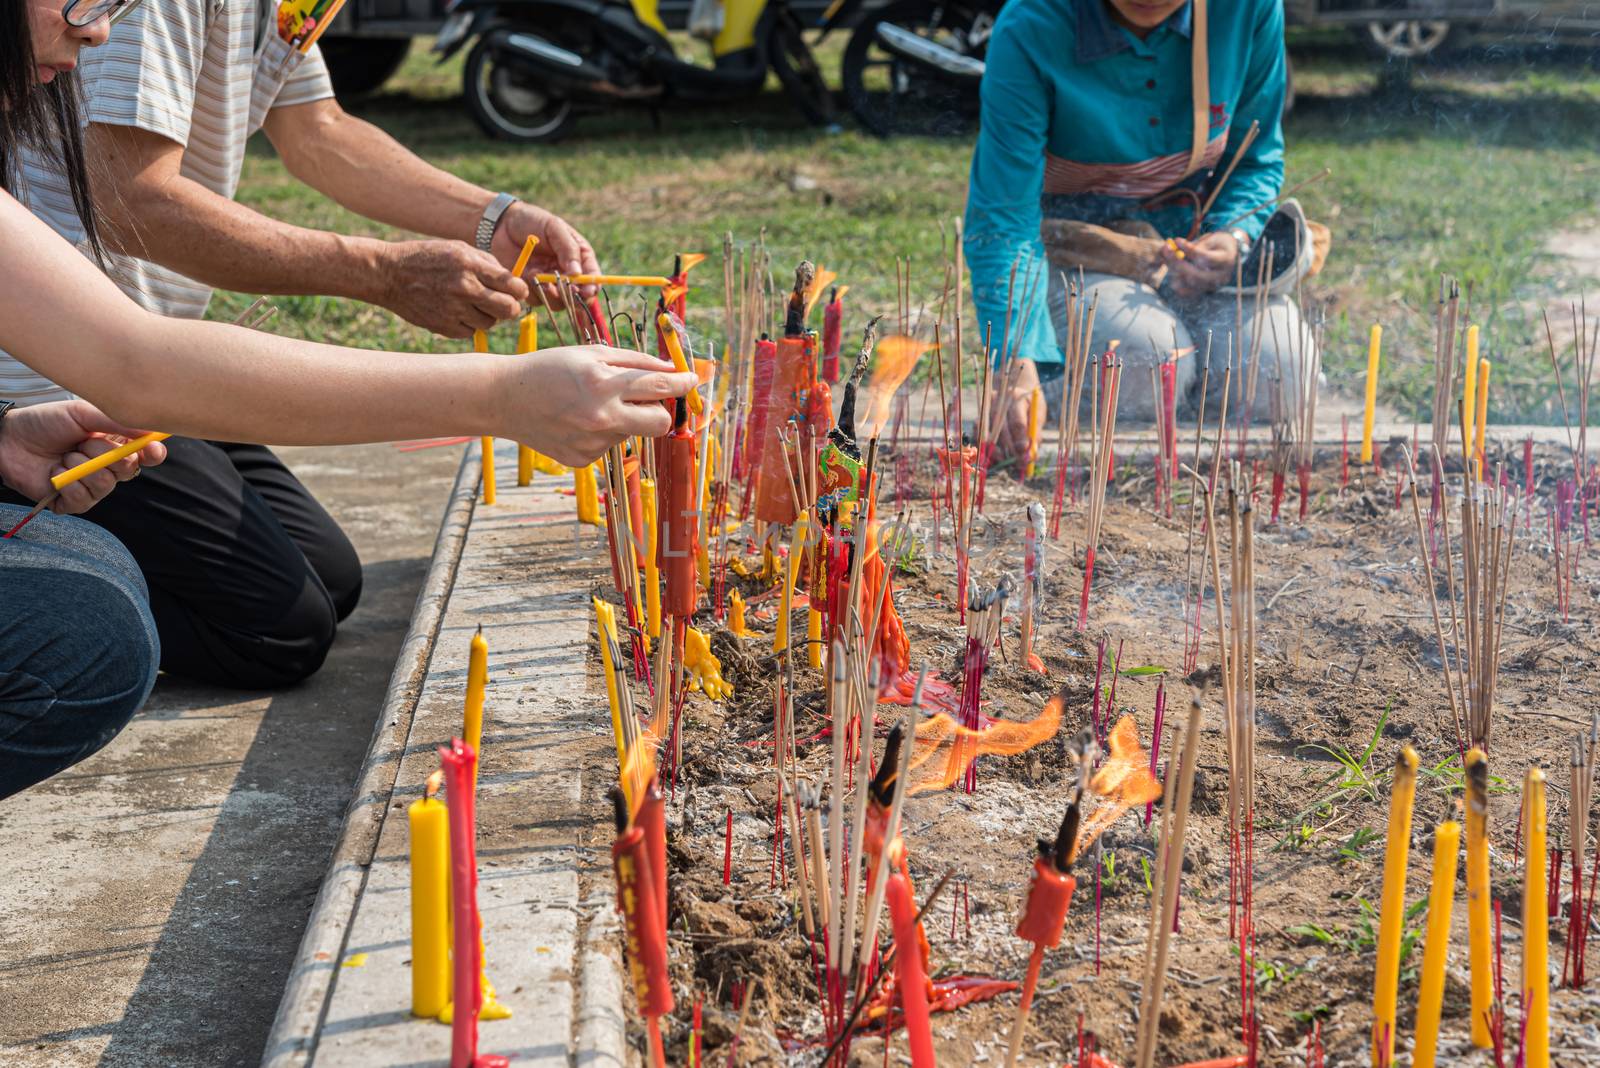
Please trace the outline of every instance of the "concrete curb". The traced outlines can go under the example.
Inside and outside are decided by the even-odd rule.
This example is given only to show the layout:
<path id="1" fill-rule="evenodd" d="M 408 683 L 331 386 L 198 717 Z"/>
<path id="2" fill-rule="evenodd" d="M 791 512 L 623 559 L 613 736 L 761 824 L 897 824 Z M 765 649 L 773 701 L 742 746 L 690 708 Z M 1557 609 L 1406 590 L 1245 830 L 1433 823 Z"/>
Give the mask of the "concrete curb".
<path id="1" fill-rule="evenodd" d="M 475 505 L 481 470 L 476 446 L 465 448 L 428 569 L 371 740 L 341 832 L 294 961 L 263 1053 L 262 1068 L 288 1068 L 310 1064 L 350 924 L 378 839 L 410 728 L 411 720 L 439 630 Z"/>
<path id="2" fill-rule="evenodd" d="M 582 940 L 577 998 L 575 1065 L 579 1068 L 624 1068 L 629 1063 L 623 1002 L 623 971 L 617 948 L 620 943 L 620 929 L 614 900 L 608 890 L 594 893 L 585 904 L 585 911 L 591 916 Z"/>

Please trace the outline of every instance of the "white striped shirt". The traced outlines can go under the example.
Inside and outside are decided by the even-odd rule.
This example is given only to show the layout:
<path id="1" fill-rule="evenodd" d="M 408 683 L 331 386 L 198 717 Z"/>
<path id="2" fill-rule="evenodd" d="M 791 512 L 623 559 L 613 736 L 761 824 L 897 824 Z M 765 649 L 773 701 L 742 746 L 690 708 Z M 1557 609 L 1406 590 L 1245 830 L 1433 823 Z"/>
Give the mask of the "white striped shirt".
<path id="1" fill-rule="evenodd" d="M 317 47 L 302 56 L 269 30 L 260 49 L 255 44 L 261 14 L 253 0 L 149 0 L 116 24 L 106 45 L 83 51 L 80 68 L 85 122 L 137 127 L 171 139 L 184 147 L 181 175 L 230 200 L 236 192 L 248 137 L 260 127 L 270 107 L 309 103 L 334 96 L 326 68 Z M 132 298 L 146 308 L 168 316 L 201 318 L 208 304 L 212 288 L 147 260 L 111 253 L 109 263 L 112 276 Z M 19 170 L 19 199 L 63 237 L 82 247 L 83 231 L 63 175 L 46 160 L 24 152 Z M 26 404 L 67 398 L 70 394 L 0 350 L 0 398 Z M 117 194 L 103 179 L 97 186 L 101 198 Z"/>

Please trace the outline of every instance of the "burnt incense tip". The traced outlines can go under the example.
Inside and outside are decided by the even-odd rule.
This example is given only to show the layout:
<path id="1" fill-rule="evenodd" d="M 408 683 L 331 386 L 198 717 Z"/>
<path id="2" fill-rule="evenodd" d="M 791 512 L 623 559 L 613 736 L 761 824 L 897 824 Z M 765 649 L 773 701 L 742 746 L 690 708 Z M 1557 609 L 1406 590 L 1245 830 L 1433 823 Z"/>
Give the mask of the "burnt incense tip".
<path id="1" fill-rule="evenodd" d="M 687 422 L 687 404 L 683 396 L 675 399 L 674 407 L 673 430 L 676 431 L 684 429 Z"/>
<path id="2" fill-rule="evenodd" d="M 869 785 L 869 790 L 872 800 L 880 806 L 887 807 L 891 804 L 895 783 L 899 774 L 900 752 L 903 742 L 903 724 L 897 721 L 887 736 L 884 753 L 876 774 Z"/>
<path id="3" fill-rule="evenodd" d="M 1068 806 L 1054 842 L 1048 850 L 1040 849 L 1048 856 L 1058 871 L 1065 873 L 1069 871 L 1074 854 L 1080 825 L 1080 801 L 1075 798 Z"/>
<path id="4" fill-rule="evenodd" d="M 618 834 L 624 833 L 627 829 L 629 822 L 629 815 L 626 797 L 620 786 L 612 786 L 608 792 L 608 796 L 612 803 L 614 823 Z"/>

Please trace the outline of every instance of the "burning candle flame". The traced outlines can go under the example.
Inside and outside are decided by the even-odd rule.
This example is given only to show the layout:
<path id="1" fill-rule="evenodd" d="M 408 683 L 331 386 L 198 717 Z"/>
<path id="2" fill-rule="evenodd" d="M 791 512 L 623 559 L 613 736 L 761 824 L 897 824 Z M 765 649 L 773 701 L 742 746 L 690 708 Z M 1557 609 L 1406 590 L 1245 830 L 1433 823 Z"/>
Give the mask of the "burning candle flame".
<path id="1" fill-rule="evenodd" d="M 425 783 L 424 797 L 429 798 L 434 797 L 441 788 L 443 783 L 444 774 L 442 769 L 436 769 L 433 773 L 428 776 Z"/>
<path id="2" fill-rule="evenodd" d="M 1133 716 L 1124 716 L 1112 730 L 1109 739 L 1110 755 L 1089 781 L 1089 790 L 1103 799 L 1082 826 L 1073 855 L 1077 857 L 1124 813 L 1136 805 L 1152 802 L 1162 795 L 1162 786 L 1149 770 L 1149 757 L 1141 751 Z"/>
<path id="3" fill-rule="evenodd" d="M 930 761 L 948 741 L 948 751 L 942 769 L 928 772 L 907 785 L 911 795 L 948 788 L 962 776 L 973 760 L 982 755 L 1016 755 L 1055 737 L 1060 727 L 1065 699 L 1058 695 L 1049 701 L 1034 720 L 1025 722 L 997 721 L 985 728 L 974 729 L 963 726 L 948 714 L 935 715 L 917 727 L 917 749 L 911 759 L 912 770 Z"/>
<path id="4" fill-rule="evenodd" d="M 900 335 L 891 335 L 880 340 L 876 349 L 876 364 L 866 387 L 872 398 L 872 404 L 862 437 L 870 437 L 879 432 L 887 422 L 895 393 L 906 380 L 922 355 L 932 347 L 931 343 Z"/>

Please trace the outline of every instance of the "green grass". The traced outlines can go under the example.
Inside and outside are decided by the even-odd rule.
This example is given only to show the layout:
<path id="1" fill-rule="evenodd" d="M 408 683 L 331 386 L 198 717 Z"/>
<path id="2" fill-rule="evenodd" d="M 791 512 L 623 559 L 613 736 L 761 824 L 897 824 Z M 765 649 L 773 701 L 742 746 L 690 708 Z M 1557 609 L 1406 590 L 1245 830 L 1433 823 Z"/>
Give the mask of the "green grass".
<path id="1" fill-rule="evenodd" d="M 1496 364 L 1492 396 L 1494 418 L 1559 419 L 1536 313 L 1541 299 L 1575 293 L 1581 280 L 1565 277 L 1543 248 L 1551 233 L 1584 220 L 1600 199 L 1600 75 L 1579 57 L 1501 55 L 1422 71 L 1408 91 L 1378 90 L 1373 66 L 1352 49 L 1319 38 L 1294 52 L 1298 103 L 1286 127 L 1290 182 L 1329 165 L 1335 174 L 1303 195 L 1309 214 L 1334 229 L 1334 253 L 1307 296 L 1329 308 L 1326 365 L 1333 386 L 1353 391 L 1360 385 L 1367 325 L 1377 319 L 1386 327 L 1384 396 L 1416 414 L 1428 409 L 1431 389 L 1432 299 L 1440 270 L 1461 278 Z M 882 143 L 850 129 L 832 134 L 803 127 L 785 99 L 774 90 L 753 101 L 663 115 L 659 132 L 644 111 L 583 119 L 569 142 L 529 148 L 493 142 L 480 135 L 459 100 L 459 65 L 436 66 L 420 45 L 382 94 L 351 106 L 432 161 L 481 184 L 525 194 L 565 215 L 585 232 L 609 267 L 662 272 L 677 251 L 706 251 L 714 258 L 696 270 L 692 325 L 719 339 L 720 245 L 725 230 L 747 245 L 763 229 L 780 273 L 805 256 L 839 272 L 857 308 L 887 310 L 894 303 L 894 259 L 911 256 L 915 300 L 936 300 L 941 282 L 941 228 L 962 210 L 970 140 L 906 139 Z M 285 299 L 276 330 L 360 345 L 455 349 L 376 310 L 339 300 Z M 352 232 L 382 233 L 290 179 L 263 139 L 251 147 L 239 199 L 281 218 Z M 799 172 L 816 184 L 797 192 L 791 179 Z M 218 317 L 241 302 L 219 301 Z M 837 47 L 824 58 L 836 71 Z"/>

